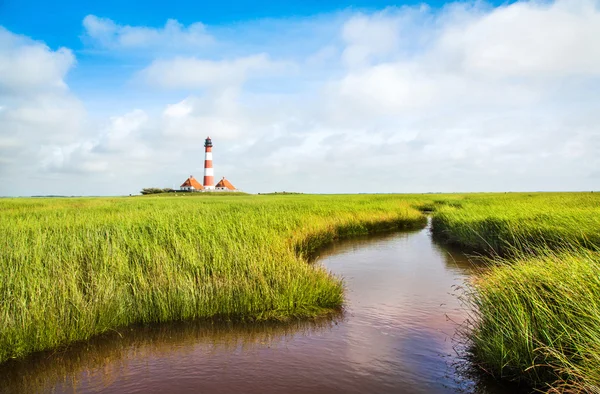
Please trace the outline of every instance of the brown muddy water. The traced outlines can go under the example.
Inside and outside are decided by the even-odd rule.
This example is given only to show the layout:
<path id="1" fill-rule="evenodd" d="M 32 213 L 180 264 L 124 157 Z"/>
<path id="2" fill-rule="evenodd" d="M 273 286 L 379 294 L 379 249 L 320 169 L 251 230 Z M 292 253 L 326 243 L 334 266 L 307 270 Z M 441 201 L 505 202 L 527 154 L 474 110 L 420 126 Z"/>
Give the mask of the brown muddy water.
<path id="1" fill-rule="evenodd" d="M 20 361 L 13 361 L 0 366 L 0 392 L 14 393 L 327 393 L 509 393 L 511 389 L 499 387 L 471 373 L 468 363 L 457 356 L 455 333 L 458 325 L 464 321 L 466 314 L 454 293 L 475 268 L 461 253 L 454 253 L 433 242 L 428 229 L 417 231 L 342 241 L 322 251 L 316 261 L 344 278 L 347 288 L 347 305 L 340 315 L 317 320 L 282 324 L 248 324 L 197 322 L 160 325 L 122 329 L 61 351 L 37 354 Z"/>

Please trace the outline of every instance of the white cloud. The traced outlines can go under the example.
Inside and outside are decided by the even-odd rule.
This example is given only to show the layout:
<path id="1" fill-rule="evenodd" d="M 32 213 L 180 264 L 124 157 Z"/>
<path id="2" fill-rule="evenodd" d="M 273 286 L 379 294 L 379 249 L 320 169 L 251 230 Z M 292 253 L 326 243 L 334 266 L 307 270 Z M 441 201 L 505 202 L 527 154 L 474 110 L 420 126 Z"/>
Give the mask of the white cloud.
<path id="1" fill-rule="evenodd" d="M 46 90 L 65 89 L 64 77 L 75 62 L 75 58 L 70 50 L 63 48 L 53 51 L 44 44 L 32 40 L 26 37 L 13 34 L 0 26 L 0 95 L 15 94 L 22 94 Z"/>
<path id="2" fill-rule="evenodd" d="M 51 143 L 66 143 L 77 134 L 85 118 L 85 111 L 81 103 L 70 93 L 64 80 L 68 71 L 75 63 L 75 58 L 70 50 L 63 48 L 52 50 L 44 44 L 10 32 L 0 27 L 0 109 L 0 158 L 0 178 L 37 170 L 37 156 L 40 144 Z"/>
<path id="3" fill-rule="evenodd" d="M 501 7 L 461 25 L 446 26 L 437 48 L 443 56 L 459 61 L 462 68 L 467 72 L 488 74 L 492 76 L 559 76 L 583 74 L 592 75 L 600 75 L 600 49 L 596 38 L 600 36 L 600 14 L 597 1 L 579 0 L 560 0 L 553 3 L 521 2 Z"/>
<path id="4" fill-rule="evenodd" d="M 100 148 L 112 151 L 133 151 L 138 144 L 138 140 L 142 136 L 136 135 L 143 127 L 148 122 L 149 118 L 145 112 L 139 109 L 133 111 L 122 116 L 112 117 L 108 128 L 104 130 L 100 144 Z"/>
<path id="5" fill-rule="evenodd" d="M 193 107 L 189 101 L 190 100 L 184 100 L 178 103 L 167 105 L 166 109 L 164 110 L 163 115 L 168 118 L 175 118 L 175 119 L 184 117 L 189 115 L 193 112 Z"/>
<path id="6" fill-rule="evenodd" d="M 391 17 L 384 13 L 379 13 L 374 15 L 366 15 L 362 14 L 353 17 L 344 24 L 342 32 L 342 36 L 347 45 L 343 53 L 343 60 L 350 66 L 355 66 L 366 65 L 372 56 L 391 54 L 396 50 L 399 44 L 400 22 L 397 18 Z"/>
<path id="7" fill-rule="evenodd" d="M 152 153 L 145 140 L 147 136 L 143 134 L 147 126 L 152 131 L 153 125 L 148 125 L 149 117 L 144 111 L 137 109 L 123 115 L 111 117 L 107 125 L 99 131 L 97 135 L 90 138 L 71 143 L 42 145 L 40 153 L 41 167 L 47 172 L 82 173 L 103 173 L 109 175 L 118 173 L 126 168 L 131 171 L 138 164 L 146 165 L 145 161 L 152 159 Z"/>
<path id="8" fill-rule="evenodd" d="M 201 23 L 190 24 L 187 28 L 175 20 L 169 18 L 163 28 L 152 28 L 140 26 L 119 25 L 107 18 L 101 18 L 94 15 L 89 15 L 84 18 L 83 23 L 87 39 L 94 45 L 108 49 L 140 49 L 159 48 L 165 50 L 181 48 L 189 50 L 206 46 L 213 43 L 213 39 L 206 31 L 205 26 Z"/>
<path id="9" fill-rule="evenodd" d="M 268 114 L 267 109 L 262 106 L 253 112 L 242 103 L 237 89 L 226 89 L 213 92 L 207 96 L 201 98 L 193 96 L 188 97 L 180 102 L 167 106 L 162 115 L 160 128 L 166 138 L 172 138 L 201 146 L 207 135 L 212 135 L 223 141 L 242 141 L 250 137 L 255 138 L 260 137 L 277 117 L 274 113 Z"/>
<path id="10" fill-rule="evenodd" d="M 211 87 L 239 86 L 250 77 L 255 77 L 279 71 L 286 66 L 282 63 L 272 62 L 266 54 L 261 54 L 229 60 L 214 61 L 195 58 L 183 58 L 179 57 L 171 60 L 157 60 L 140 72 L 139 78 L 149 84 L 158 87 L 174 89 L 193 89 Z"/>
<path id="11" fill-rule="evenodd" d="M 100 159 L 94 156 L 93 150 L 95 146 L 94 142 L 87 141 L 85 142 L 68 144 L 63 146 L 57 145 L 41 147 L 41 167 L 45 172 L 66 173 L 100 173 L 106 171 L 109 167 L 109 163 L 105 160 Z"/>
<path id="12" fill-rule="evenodd" d="M 366 48 L 361 59 L 348 62 L 349 70 L 342 78 L 329 83 L 327 91 L 332 115 L 342 111 L 354 122 L 357 115 L 364 119 L 375 116 L 410 112 L 414 115 L 416 110 L 434 111 L 437 115 L 451 110 L 466 115 L 483 110 L 502 111 L 543 104 L 556 99 L 557 91 L 577 97 L 584 93 L 579 86 L 569 87 L 565 78 L 595 78 L 600 72 L 600 49 L 593 38 L 600 35 L 600 13 L 595 2 L 583 0 L 560 0 L 551 4 L 531 2 L 513 4 L 494 9 L 475 6 L 453 5 L 438 13 L 426 8 L 404 9 L 360 16 L 350 19 L 344 27 L 343 34 L 348 44 L 344 53 L 357 47 Z M 401 31 L 408 32 L 421 46 L 407 49 L 407 37 L 401 35 Z M 372 50 L 360 42 L 364 39 L 381 43 Z M 385 53 L 386 57 L 378 61 L 370 56 Z M 424 22 L 418 27 L 416 21 Z"/>

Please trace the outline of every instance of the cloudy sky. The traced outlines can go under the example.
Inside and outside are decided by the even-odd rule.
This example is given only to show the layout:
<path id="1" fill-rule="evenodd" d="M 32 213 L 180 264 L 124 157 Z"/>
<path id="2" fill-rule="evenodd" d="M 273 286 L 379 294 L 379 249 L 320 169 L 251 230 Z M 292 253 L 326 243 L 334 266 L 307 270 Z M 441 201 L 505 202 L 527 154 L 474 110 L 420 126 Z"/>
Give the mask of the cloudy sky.
<path id="1" fill-rule="evenodd" d="M 126 7 L 113 0 L 92 6 L 80 1 L 0 0 L 0 195 L 120 195 L 138 192 L 143 186 L 178 187 L 191 173 L 201 180 L 203 161 L 203 139 L 212 136 L 216 179 L 224 176 L 247 192 L 296 191 L 320 193 L 599 190 L 600 181 L 600 1 L 592 0 L 525 1 L 497 4 L 482 2 L 388 4 L 384 1 L 339 2 L 291 1 L 273 4 L 241 0 L 216 3 L 147 1 L 143 7 Z"/>

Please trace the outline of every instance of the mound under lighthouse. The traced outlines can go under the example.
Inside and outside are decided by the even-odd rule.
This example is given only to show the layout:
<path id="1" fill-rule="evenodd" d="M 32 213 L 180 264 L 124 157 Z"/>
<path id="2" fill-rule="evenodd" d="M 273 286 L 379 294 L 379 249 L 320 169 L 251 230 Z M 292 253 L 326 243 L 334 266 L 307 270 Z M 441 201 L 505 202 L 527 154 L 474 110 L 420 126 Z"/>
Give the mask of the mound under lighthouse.
<path id="1" fill-rule="evenodd" d="M 210 138 L 211 137 L 207 137 L 204 144 L 205 150 L 204 175 L 203 185 L 205 189 L 211 190 L 215 190 L 214 177 L 214 173 L 212 159 L 212 142 Z"/>

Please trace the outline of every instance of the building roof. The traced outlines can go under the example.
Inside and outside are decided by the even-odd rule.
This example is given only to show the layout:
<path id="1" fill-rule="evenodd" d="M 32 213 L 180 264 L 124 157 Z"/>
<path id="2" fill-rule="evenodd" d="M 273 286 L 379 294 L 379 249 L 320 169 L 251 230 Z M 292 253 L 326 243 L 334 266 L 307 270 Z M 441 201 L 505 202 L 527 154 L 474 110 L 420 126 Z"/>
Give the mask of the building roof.
<path id="1" fill-rule="evenodd" d="M 194 189 L 199 190 L 203 190 L 204 188 L 191 174 L 190 177 L 179 187 L 194 187 Z"/>
<path id="2" fill-rule="evenodd" d="M 236 190 L 236 188 L 227 180 L 226 180 L 224 176 L 217 184 L 215 187 L 216 188 L 222 187 L 226 188 L 230 190 Z"/>

